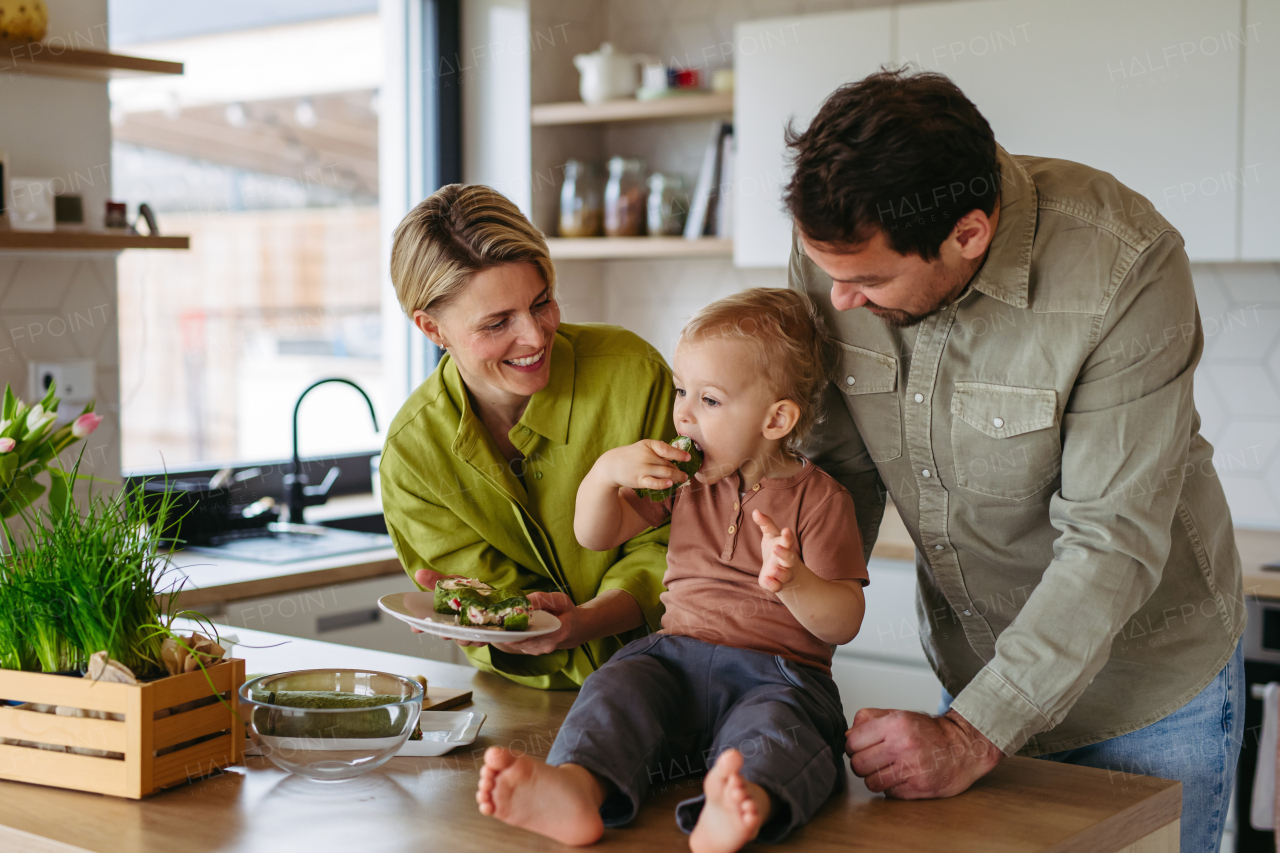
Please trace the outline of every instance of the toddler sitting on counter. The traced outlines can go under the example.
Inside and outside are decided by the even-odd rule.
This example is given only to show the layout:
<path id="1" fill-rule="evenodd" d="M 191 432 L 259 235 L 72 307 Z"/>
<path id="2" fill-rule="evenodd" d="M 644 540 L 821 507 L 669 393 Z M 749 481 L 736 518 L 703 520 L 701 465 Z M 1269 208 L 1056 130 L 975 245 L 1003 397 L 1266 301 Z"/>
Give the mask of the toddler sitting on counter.
<path id="1" fill-rule="evenodd" d="M 705 457 L 693 481 L 675 463 L 691 468 L 692 453 L 649 439 L 608 451 L 598 459 L 577 492 L 575 534 L 584 547 L 604 551 L 672 518 L 662 630 L 628 644 L 586 680 L 544 764 L 495 746 L 487 751 L 476 795 L 482 813 L 567 844 L 586 845 L 633 819 L 647 790 L 674 778 L 707 770 L 701 795 L 680 802 L 675 815 L 696 853 L 733 852 L 754 839 L 778 841 L 809 820 L 842 782 L 845 721 L 837 688 L 830 676 L 832 646 L 851 641 L 861 626 L 868 577 L 851 495 L 794 449 L 816 421 L 834 355 L 821 321 L 807 297 L 793 290 L 755 289 L 712 303 L 686 324 L 674 355 L 675 426 Z M 634 490 L 670 490 L 675 493 L 649 499 Z"/>

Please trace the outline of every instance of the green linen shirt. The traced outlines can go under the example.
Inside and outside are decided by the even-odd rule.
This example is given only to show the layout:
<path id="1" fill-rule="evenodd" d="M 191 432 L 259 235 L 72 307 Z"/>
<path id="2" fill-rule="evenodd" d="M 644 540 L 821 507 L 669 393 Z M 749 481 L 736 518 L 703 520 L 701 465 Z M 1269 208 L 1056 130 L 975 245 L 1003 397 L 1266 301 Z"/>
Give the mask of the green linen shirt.
<path id="1" fill-rule="evenodd" d="M 875 541 L 887 490 L 910 532 L 917 550 L 917 607 L 922 645 L 956 710 L 1005 752 L 1039 755 L 1096 743 L 1149 725 L 1185 705 L 1215 677 L 1234 651 L 1245 622 L 1240 563 L 1226 500 L 1193 401 L 1192 380 L 1204 343 L 1190 272 L 1180 235 L 1147 201 L 1104 172 L 1066 161 L 1009 155 L 1000 148 L 1001 214 L 987 259 L 958 299 L 913 328 L 892 329 L 863 308 L 838 313 L 830 302 L 831 280 L 793 243 L 788 281 L 814 298 L 839 343 L 842 363 L 829 391 L 828 420 L 816 432 L 808 452 L 852 492 L 867 553 Z"/>
<path id="2" fill-rule="evenodd" d="M 489 646 L 465 649 L 473 664 L 537 689 L 577 688 L 594 669 L 627 642 L 660 627 L 669 525 L 649 530 L 610 552 L 593 552 L 578 545 L 572 528 L 577 488 L 598 457 L 607 450 L 646 438 L 671 440 L 675 435 L 672 417 L 674 394 L 671 372 L 660 354 L 635 334 L 612 325 L 560 325 L 552 347 L 549 385 L 533 396 L 508 437 L 525 458 L 523 481 L 513 472 L 475 412 L 455 363 L 448 355 L 409 398 L 391 424 L 380 464 L 382 498 L 388 531 L 410 579 L 419 568 L 476 578 L 496 586 L 567 593 L 578 605 L 609 589 L 625 589 L 639 604 L 647 625 L 632 632 L 589 642 L 590 657 L 579 648 L 535 656 L 506 654 Z"/>

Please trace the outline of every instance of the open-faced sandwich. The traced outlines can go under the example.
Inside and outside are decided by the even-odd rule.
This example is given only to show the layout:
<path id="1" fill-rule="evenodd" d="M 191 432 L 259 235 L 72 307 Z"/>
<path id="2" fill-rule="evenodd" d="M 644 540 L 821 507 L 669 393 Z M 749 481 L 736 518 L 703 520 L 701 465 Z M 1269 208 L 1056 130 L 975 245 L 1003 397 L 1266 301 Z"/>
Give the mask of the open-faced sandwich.
<path id="1" fill-rule="evenodd" d="M 497 589 L 483 582 L 469 578 L 447 578 L 438 582 L 435 588 L 434 605 L 436 612 L 444 614 L 455 614 L 458 625 L 516 631 L 527 630 L 532 607 L 527 596 L 520 589 Z"/>

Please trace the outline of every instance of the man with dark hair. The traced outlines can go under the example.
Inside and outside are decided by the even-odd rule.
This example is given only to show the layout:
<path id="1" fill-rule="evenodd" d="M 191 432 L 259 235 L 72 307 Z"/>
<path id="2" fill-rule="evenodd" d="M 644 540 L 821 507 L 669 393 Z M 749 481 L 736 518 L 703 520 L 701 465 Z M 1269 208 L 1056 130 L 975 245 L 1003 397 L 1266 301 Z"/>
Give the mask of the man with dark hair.
<path id="1" fill-rule="evenodd" d="M 896 710 L 861 709 L 846 737 L 851 764 L 872 790 L 903 798 L 954 796 L 1013 753 L 1182 781 L 1182 850 L 1215 850 L 1221 836 L 1242 735 L 1244 600 L 1231 519 L 1193 401 L 1192 379 L 1204 342 L 1181 235 L 1142 198 L 1108 174 L 1072 162 L 1007 154 L 981 114 L 953 83 L 941 74 L 883 71 L 833 92 L 805 132 L 787 131 L 795 169 L 784 195 L 795 224 L 789 283 L 814 298 L 840 345 L 841 363 L 809 455 L 851 490 L 868 555 L 890 496 L 917 546 L 918 610 L 923 647 L 945 689 L 939 717 Z"/>

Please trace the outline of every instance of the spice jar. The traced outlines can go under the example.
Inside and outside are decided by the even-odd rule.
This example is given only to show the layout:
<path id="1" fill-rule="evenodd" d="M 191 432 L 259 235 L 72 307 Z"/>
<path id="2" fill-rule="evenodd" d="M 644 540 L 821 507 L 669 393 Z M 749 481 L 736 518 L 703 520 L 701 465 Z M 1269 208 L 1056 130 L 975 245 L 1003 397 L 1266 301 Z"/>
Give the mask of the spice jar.
<path id="1" fill-rule="evenodd" d="M 646 189 L 644 181 L 644 162 L 637 158 L 612 157 L 608 162 L 609 176 L 604 195 L 604 228 L 606 236 L 637 236 L 644 233 L 646 214 Z"/>
<path id="2" fill-rule="evenodd" d="M 592 164 L 571 158 L 565 165 L 565 176 L 560 198 L 559 236 L 571 238 L 601 236 L 603 221 L 603 202 L 597 174 Z"/>
<path id="3" fill-rule="evenodd" d="M 687 182 L 683 176 L 676 174 L 653 173 L 648 180 L 647 226 L 649 235 L 653 236 L 670 235 L 682 235 L 689 207 L 690 197 Z"/>

